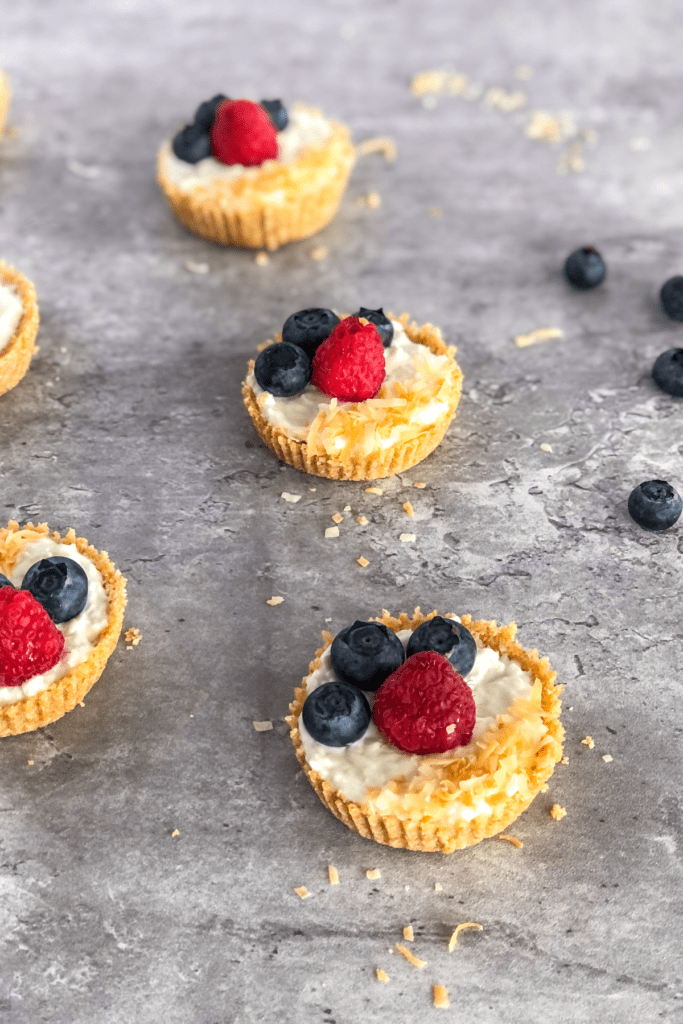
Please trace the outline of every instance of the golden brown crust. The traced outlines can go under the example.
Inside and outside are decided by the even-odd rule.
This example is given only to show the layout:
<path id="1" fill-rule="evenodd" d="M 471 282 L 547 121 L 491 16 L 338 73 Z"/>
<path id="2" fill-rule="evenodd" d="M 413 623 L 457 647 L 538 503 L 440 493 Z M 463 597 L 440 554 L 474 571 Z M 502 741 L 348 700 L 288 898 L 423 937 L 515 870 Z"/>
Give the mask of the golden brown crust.
<path id="1" fill-rule="evenodd" d="M 0 137 L 2 136 L 5 126 L 7 114 L 11 97 L 11 91 L 8 79 L 0 68 Z"/>
<path id="2" fill-rule="evenodd" d="M 15 286 L 23 306 L 23 312 L 15 334 L 0 354 L 0 394 L 5 393 L 16 385 L 26 373 L 33 354 L 36 350 L 35 340 L 39 324 L 39 314 L 35 287 L 29 280 L 4 261 L 0 261 L 0 284 Z"/>
<path id="3" fill-rule="evenodd" d="M 180 189 L 166 173 L 165 165 L 169 145 L 161 146 L 157 160 L 157 180 L 178 220 L 191 232 L 218 243 L 273 251 L 287 242 L 309 237 L 323 228 L 336 213 L 356 157 L 347 126 L 331 121 L 331 135 L 324 145 L 305 149 L 296 160 L 288 164 L 270 161 L 259 172 L 228 180 L 214 180 L 187 190 Z"/>
<path id="4" fill-rule="evenodd" d="M 465 614 L 461 621 L 483 644 L 514 661 L 533 676 L 537 707 L 533 712 L 542 722 L 545 734 L 539 744 L 536 740 L 525 750 L 524 711 L 533 701 L 515 703 L 506 715 L 500 716 L 478 744 L 479 752 L 467 758 L 456 758 L 431 772 L 430 798 L 447 809 L 449 799 L 468 799 L 474 807 L 478 799 L 486 798 L 492 813 L 444 824 L 438 822 L 438 813 L 427 811 L 414 784 L 394 779 L 381 793 L 393 799 L 397 813 L 379 813 L 372 805 L 378 802 L 374 799 L 361 805 L 348 800 L 308 765 L 297 723 L 306 697 L 305 680 L 297 687 L 287 720 L 298 760 L 321 801 L 350 828 L 365 837 L 390 846 L 422 851 L 450 853 L 504 831 L 530 803 L 551 775 L 562 754 L 563 729 L 560 720 L 562 686 L 555 685 L 556 673 L 552 671 L 547 658 L 541 658 L 536 650 L 527 651 L 515 641 L 516 625 L 500 626 L 494 621 L 473 621 Z M 393 630 L 413 629 L 438 613 L 423 615 L 417 607 L 412 617 L 404 613 L 394 618 L 386 610 L 378 620 Z M 512 772 L 521 780 L 518 792 L 511 796 L 500 790 L 500 780 Z M 328 633 L 323 633 L 324 644 L 309 667 L 309 674 L 320 667 L 320 658 L 334 638 Z"/>
<path id="5" fill-rule="evenodd" d="M 278 459 L 304 472 L 314 475 L 333 479 L 356 480 L 374 480 L 401 473 L 425 459 L 441 442 L 456 411 L 461 393 L 463 376 L 454 358 L 455 349 L 445 345 L 439 328 L 429 323 L 420 326 L 415 322 L 410 322 L 409 314 L 404 313 L 399 318 L 409 339 L 415 343 L 424 345 L 437 355 L 448 355 L 452 362 L 451 374 L 452 384 L 448 398 L 448 409 L 439 416 L 435 423 L 424 428 L 417 436 L 366 456 L 356 453 L 347 458 L 310 452 L 308 443 L 293 439 L 283 430 L 268 423 L 261 413 L 253 390 L 245 379 L 242 386 L 243 400 L 261 439 Z M 248 374 L 253 373 L 254 361 L 249 361 Z"/>
<path id="6" fill-rule="evenodd" d="M 30 523 L 21 529 L 16 522 L 10 521 L 7 528 L 0 529 L 0 571 L 7 575 L 11 572 L 26 544 L 47 535 L 57 543 L 73 544 L 78 551 L 89 558 L 102 575 L 103 584 L 109 600 L 107 624 L 86 660 L 72 669 L 42 692 L 9 705 L 0 705 L 0 737 L 33 731 L 57 720 L 76 706 L 99 678 L 118 640 L 121 630 L 126 602 L 126 580 L 115 567 L 105 551 L 99 551 L 82 538 L 77 538 L 72 528 L 63 538 L 56 532 L 50 532 L 46 523 L 35 527 Z"/>

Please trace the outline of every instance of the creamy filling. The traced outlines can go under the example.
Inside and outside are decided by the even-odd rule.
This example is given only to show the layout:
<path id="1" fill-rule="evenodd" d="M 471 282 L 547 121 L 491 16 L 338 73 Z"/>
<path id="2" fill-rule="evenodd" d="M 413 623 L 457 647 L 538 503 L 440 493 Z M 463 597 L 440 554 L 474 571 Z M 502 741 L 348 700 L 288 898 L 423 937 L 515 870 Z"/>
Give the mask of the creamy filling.
<path id="1" fill-rule="evenodd" d="M 79 564 L 85 571 L 88 579 L 88 594 L 85 608 L 72 619 L 56 626 L 65 636 L 64 652 L 58 663 L 46 673 L 34 676 L 19 686 L 0 687 L 0 705 L 11 704 L 43 691 L 73 668 L 85 661 L 108 622 L 108 599 L 100 572 L 91 561 L 71 544 L 59 544 L 46 536 L 26 545 L 13 571 L 8 577 L 15 586 L 19 588 L 28 569 L 41 559 L 60 555 L 71 559 Z"/>
<path id="2" fill-rule="evenodd" d="M 347 799 L 361 804 L 366 801 L 368 788 L 383 787 L 391 780 L 402 776 L 407 782 L 416 775 L 422 762 L 422 756 L 406 753 L 391 745 L 371 721 L 365 734 L 357 741 L 344 747 L 331 747 L 314 740 L 308 732 L 300 715 L 299 730 L 308 764 Z M 470 743 L 441 755 L 428 755 L 432 763 L 452 761 L 454 756 L 475 755 L 477 742 L 495 722 L 498 715 L 504 714 L 518 697 L 529 698 L 533 683 L 531 676 L 515 662 L 478 642 L 475 665 L 465 679 L 472 691 L 476 707 L 476 723 Z M 322 656 L 320 667 L 308 676 L 305 687 L 307 695 L 319 686 L 336 678 L 331 666 L 329 646 Z M 490 807 L 482 800 L 473 809 L 455 801 L 449 810 L 451 820 L 470 819 L 481 813 L 490 813 Z M 397 635 L 405 648 L 412 631 L 403 629 Z M 514 777 L 506 792 L 511 797 L 518 789 Z M 366 694 L 371 707 L 374 701 L 374 694 Z"/>
<path id="3" fill-rule="evenodd" d="M 14 285 L 0 283 L 0 354 L 5 349 L 16 333 L 23 311 L 23 304 Z"/>
<path id="4" fill-rule="evenodd" d="M 256 175 L 262 170 L 278 164 L 294 162 L 304 149 L 311 147 L 322 147 L 327 141 L 331 132 L 330 122 L 317 110 L 298 104 L 289 112 L 289 122 L 286 128 L 277 134 L 278 148 L 278 160 L 267 160 L 257 167 L 245 167 L 241 164 L 225 165 L 211 156 L 192 164 L 179 159 L 173 151 L 170 139 L 163 144 L 165 172 L 175 186 L 188 191 L 216 180 L 227 181 L 246 175 Z"/>
<path id="5" fill-rule="evenodd" d="M 256 396 L 261 413 L 269 424 L 283 430 L 295 440 L 306 441 L 312 424 L 321 409 L 330 409 L 332 400 L 311 383 L 300 394 L 290 398 L 278 398 L 260 388 L 253 373 L 247 375 L 247 382 Z M 412 342 L 399 322 L 393 321 L 394 335 L 390 346 L 384 349 L 386 372 L 385 385 L 399 381 L 409 387 L 428 374 L 440 377 L 449 361 L 448 356 L 435 354 L 426 346 Z M 446 402 L 433 400 L 417 411 L 414 419 L 424 426 L 432 425 L 449 406 Z M 396 426 L 387 437 L 381 437 L 381 447 L 386 449 L 400 440 L 401 426 Z M 339 449 L 344 448 L 345 438 L 336 439 Z M 353 403 L 337 402 L 342 408 Z"/>

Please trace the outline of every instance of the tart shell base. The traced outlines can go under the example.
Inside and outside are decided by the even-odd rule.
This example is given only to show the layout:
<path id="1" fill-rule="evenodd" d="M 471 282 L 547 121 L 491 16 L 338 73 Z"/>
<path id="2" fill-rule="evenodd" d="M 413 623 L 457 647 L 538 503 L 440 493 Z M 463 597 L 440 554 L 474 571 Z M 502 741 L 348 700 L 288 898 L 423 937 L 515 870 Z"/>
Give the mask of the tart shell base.
<path id="1" fill-rule="evenodd" d="M 15 334 L 0 354 L 0 394 L 4 394 L 15 386 L 27 372 L 33 353 L 37 350 L 35 340 L 39 324 L 39 315 L 35 287 L 29 280 L 4 261 L 0 261 L 0 283 L 14 286 L 22 302 L 23 312 Z"/>
<path id="2" fill-rule="evenodd" d="M 121 631 L 126 600 L 126 582 L 104 551 L 99 551 L 82 538 L 77 538 L 74 531 L 70 530 L 63 539 L 57 532 L 51 533 L 45 523 L 35 527 L 31 523 L 21 530 L 16 522 L 11 521 L 7 528 L 0 529 L 0 571 L 6 574 L 11 571 L 25 545 L 47 535 L 57 543 L 74 544 L 77 550 L 90 559 L 102 575 L 103 584 L 109 600 L 107 624 L 85 661 L 76 666 L 42 692 L 8 705 L 0 705 L 0 737 L 30 732 L 56 721 L 79 704 L 100 676 L 117 643 Z"/>
<path id="3" fill-rule="evenodd" d="M 297 723 L 306 697 L 305 686 L 296 688 L 288 722 L 297 758 L 311 784 L 325 806 L 348 827 L 362 836 L 392 847 L 417 851 L 450 853 L 502 832 L 526 809 L 550 776 L 561 757 L 564 732 L 559 719 L 561 704 L 559 696 L 563 688 L 554 684 L 556 673 L 552 671 L 547 658 L 541 658 L 536 650 L 527 651 L 515 641 L 516 625 L 500 626 L 495 622 L 473 621 L 469 615 L 462 615 L 462 622 L 482 643 L 513 660 L 540 682 L 542 715 L 547 731 L 546 739 L 525 768 L 527 793 L 507 796 L 493 807 L 492 813 L 445 825 L 430 821 L 426 813 L 421 820 L 403 820 L 394 815 L 368 812 L 367 804 L 360 805 L 348 800 L 308 765 Z M 394 631 L 413 629 L 436 614 L 423 615 L 417 607 L 413 616 L 402 614 L 395 619 L 386 610 L 379 620 Z M 321 656 L 332 641 L 330 634 L 324 634 L 326 641 L 309 668 L 309 674 L 319 668 Z"/>

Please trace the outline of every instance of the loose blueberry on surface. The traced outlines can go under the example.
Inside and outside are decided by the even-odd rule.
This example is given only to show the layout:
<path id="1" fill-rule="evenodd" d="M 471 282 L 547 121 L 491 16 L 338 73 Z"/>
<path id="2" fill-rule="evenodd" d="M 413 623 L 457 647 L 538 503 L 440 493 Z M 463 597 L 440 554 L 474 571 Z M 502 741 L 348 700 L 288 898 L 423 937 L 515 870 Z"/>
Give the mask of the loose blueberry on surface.
<path id="1" fill-rule="evenodd" d="M 663 307 L 668 316 L 673 319 L 679 321 L 683 321 L 683 276 L 678 275 L 671 278 L 665 282 L 660 291 L 660 299 Z"/>
<path id="2" fill-rule="evenodd" d="M 401 642 L 393 631 L 381 623 L 374 623 L 356 620 L 353 625 L 345 628 L 334 639 L 330 652 L 332 669 L 341 680 L 365 691 L 375 691 L 391 673 L 405 662 L 405 654 Z"/>
<path id="3" fill-rule="evenodd" d="M 674 348 L 664 352 L 658 357 L 653 366 L 652 373 L 653 380 L 664 392 L 677 397 L 683 397 L 683 348 Z"/>
<path id="4" fill-rule="evenodd" d="M 173 152 L 177 157 L 187 163 L 194 164 L 211 155 L 211 144 L 208 130 L 197 124 L 193 124 L 185 127 L 177 133 L 172 142 Z"/>
<path id="5" fill-rule="evenodd" d="M 606 275 L 606 266 L 600 254 L 592 247 L 585 247 L 572 252 L 567 258 L 564 268 L 566 279 L 575 287 L 582 290 L 592 289 L 602 283 Z"/>
<path id="6" fill-rule="evenodd" d="M 0 587 L 13 586 L 11 582 L 7 577 L 0 573 Z"/>
<path id="7" fill-rule="evenodd" d="M 385 315 L 382 308 L 375 310 L 360 307 L 359 311 L 352 315 L 358 318 L 365 318 L 376 326 L 384 347 L 389 347 L 393 339 L 394 329 L 392 322 Z"/>
<path id="8" fill-rule="evenodd" d="M 228 98 L 222 94 L 217 94 L 212 99 L 202 102 L 197 109 L 194 119 L 194 124 L 203 128 L 208 134 L 213 123 L 219 105 Z"/>
<path id="9" fill-rule="evenodd" d="M 309 694 L 304 704 L 302 714 L 303 723 L 313 739 L 328 746 L 341 747 L 360 739 L 367 729 L 371 719 L 371 712 L 367 699 L 357 687 L 342 681 L 331 681 L 318 687 Z"/>
<path id="10" fill-rule="evenodd" d="M 648 531 L 663 531 L 673 526 L 680 517 L 683 506 L 680 495 L 668 482 L 660 480 L 652 480 L 641 483 L 631 493 L 628 500 L 628 511 L 635 522 L 642 528 Z"/>
<path id="11" fill-rule="evenodd" d="M 475 661 L 477 652 L 476 643 L 471 633 L 461 623 L 438 616 L 421 624 L 412 634 L 407 645 L 406 654 L 408 658 L 421 651 L 434 651 L 446 657 L 456 672 L 464 677 L 471 671 Z"/>
<path id="12" fill-rule="evenodd" d="M 278 98 L 274 100 L 261 100 L 260 104 L 264 109 L 270 118 L 276 130 L 279 132 L 286 128 L 289 120 L 286 108 Z"/>
<path id="13" fill-rule="evenodd" d="M 302 392 L 310 380 L 312 371 L 311 361 L 301 347 L 284 341 L 269 346 L 260 353 L 256 359 L 254 371 L 256 380 L 261 388 L 277 397 L 292 397 Z"/>
<path id="14" fill-rule="evenodd" d="M 88 582 L 86 573 L 77 562 L 67 557 L 53 556 L 39 561 L 29 568 L 22 582 L 21 589 L 29 591 L 42 606 L 55 624 L 65 622 L 73 618 L 81 612 L 86 604 L 88 592 Z"/>
<path id="15" fill-rule="evenodd" d="M 311 361 L 321 343 L 329 337 L 336 325 L 340 323 L 340 318 L 329 309 L 313 308 L 299 311 L 291 315 L 285 322 L 282 332 L 283 341 L 295 344 L 302 348 Z"/>

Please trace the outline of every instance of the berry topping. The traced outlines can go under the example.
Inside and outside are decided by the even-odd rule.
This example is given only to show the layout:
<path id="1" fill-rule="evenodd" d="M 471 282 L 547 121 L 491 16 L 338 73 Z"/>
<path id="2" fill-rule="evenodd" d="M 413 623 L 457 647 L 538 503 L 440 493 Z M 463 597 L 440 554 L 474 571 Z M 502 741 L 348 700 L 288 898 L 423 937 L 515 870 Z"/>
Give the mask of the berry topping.
<path id="1" fill-rule="evenodd" d="M 477 652 L 476 643 L 473 636 L 461 623 L 439 616 L 435 617 L 423 623 L 414 631 L 409 639 L 406 650 L 407 657 L 422 651 L 434 651 L 446 657 L 455 671 L 464 677 L 471 671 L 475 661 Z"/>
<path id="2" fill-rule="evenodd" d="M 7 577 L 0 573 L 0 588 L 7 586 L 14 586 L 11 582 Z"/>
<path id="3" fill-rule="evenodd" d="M 353 315 L 358 318 L 363 318 L 371 322 L 376 326 L 384 347 L 389 347 L 393 339 L 394 329 L 392 322 L 385 315 L 382 308 L 375 310 L 360 307 L 359 311 Z"/>
<path id="4" fill-rule="evenodd" d="M 606 275 L 606 266 L 600 254 L 592 247 L 585 247 L 572 252 L 567 258 L 564 268 L 566 279 L 575 287 L 582 290 L 592 289 L 602 283 Z"/>
<path id="5" fill-rule="evenodd" d="M 310 380 L 312 369 L 310 360 L 301 347 L 284 341 L 268 346 L 257 356 L 254 369 L 255 378 L 261 388 L 277 397 L 292 397 L 302 392 Z"/>
<path id="6" fill-rule="evenodd" d="M 304 704 L 302 714 L 303 722 L 308 732 L 315 740 L 328 746 L 341 747 L 360 739 L 367 729 L 371 719 L 371 711 L 366 697 L 357 687 L 342 681 L 332 681 L 319 686 L 308 695 Z"/>
<path id="7" fill-rule="evenodd" d="M 194 164 L 211 155 L 211 148 L 209 131 L 196 123 L 185 127 L 177 133 L 172 142 L 173 152 L 178 158 L 188 163 Z"/>
<path id="8" fill-rule="evenodd" d="M 28 591 L 5 587 L 0 590 L 0 686 L 18 686 L 35 676 L 44 674 L 58 662 L 63 652 L 65 641 L 64 636 L 54 624 L 45 610 Z"/>
<path id="9" fill-rule="evenodd" d="M 677 397 L 683 397 L 683 348 L 673 348 L 661 354 L 655 362 L 652 371 L 653 380 L 664 392 Z"/>
<path id="10" fill-rule="evenodd" d="M 327 340 L 322 343 L 316 352 L 313 361 L 313 383 L 326 394 L 342 401 L 354 402 L 366 400 L 375 396 L 383 383 L 386 373 L 383 345 L 376 327 L 372 324 L 362 325 L 357 317 L 348 317 L 336 326 Z"/>
<path id="11" fill-rule="evenodd" d="M 88 580 L 84 569 L 75 561 L 67 557 L 53 556 L 39 561 L 29 568 L 22 582 L 22 590 L 29 591 L 42 606 L 55 624 L 65 622 L 73 618 L 81 612 L 86 604 L 88 592 Z"/>
<path id="12" fill-rule="evenodd" d="M 336 636 L 332 644 L 330 653 L 332 669 L 341 680 L 365 691 L 376 691 L 388 676 L 398 668 L 405 660 L 405 654 L 401 642 L 393 631 L 383 624 L 356 620 L 352 626 L 347 627 Z"/>
<path id="13" fill-rule="evenodd" d="M 683 321 L 683 276 L 674 276 L 665 282 L 660 291 L 660 299 L 663 307 L 668 316 L 673 319 L 679 321 Z"/>
<path id="14" fill-rule="evenodd" d="M 268 115 L 276 131 L 280 132 L 286 128 L 289 120 L 286 108 L 278 98 L 274 100 L 261 100 L 260 104 Z"/>
<path id="15" fill-rule="evenodd" d="M 215 118 L 217 110 L 221 103 L 228 98 L 222 94 L 217 94 L 212 99 L 202 102 L 197 109 L 194 119 L 194 124 L 203 128 L 207 134 L 209 133 Z"/>
<path id="16" fill-rule="evenodd" d="M 216 159 L 227 165 L 258 166 L 268 159 L 276 159 L 278 155 L 278 148 L 276 131 L 267 113 L 259 104 L 246 100 L 227 100 L 219 105 L 211 130 L 211 150 Z"/>
<path id="17" fill-rule="evenodd" d="M 476 707 L 472 693 L 468 685 L 443 656 L 432 651 L 423 651 L 415 654 L 386 680 L 377 692 L 372 715 L 375 724 L 389 742 L 405 752 L 416 754 L 440 753 L 470 743 L 476 720 Z"/>
<path id="18" fill-rule="evenodd" d="M 304 350 L 311 360 L 321 343 L 329 337 L 332 331 L 340 322 L 339 318 L 331 309 L 313 308 L 299 311 L 291 315 L 285 322 L 282 332 L 282 340 L 298 345 Z"/>
<path id="19" fill-rule="evenodd" d="M 674 525 L 679 518 L 683 507 L 680 495 L 669 483 L 661 480 L 652 480 L 641 483 L 631 493 L 628 500 L 628 511 L 635 522 L 644 529 L 650 531 L 663 531 Z"/>

